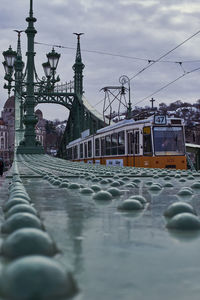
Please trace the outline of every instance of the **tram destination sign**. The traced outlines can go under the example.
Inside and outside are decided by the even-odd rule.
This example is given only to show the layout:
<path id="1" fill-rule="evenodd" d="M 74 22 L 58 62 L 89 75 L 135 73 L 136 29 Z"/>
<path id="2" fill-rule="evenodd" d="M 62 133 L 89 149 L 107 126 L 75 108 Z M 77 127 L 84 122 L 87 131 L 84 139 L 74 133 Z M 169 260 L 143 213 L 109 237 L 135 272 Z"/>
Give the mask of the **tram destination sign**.
<path id="1" fill-rule="evenodd" d="M 166 116 L 164 115 L 155 115 L 154 118 L 154 124 L 161 125 L 166 125 Z"/>

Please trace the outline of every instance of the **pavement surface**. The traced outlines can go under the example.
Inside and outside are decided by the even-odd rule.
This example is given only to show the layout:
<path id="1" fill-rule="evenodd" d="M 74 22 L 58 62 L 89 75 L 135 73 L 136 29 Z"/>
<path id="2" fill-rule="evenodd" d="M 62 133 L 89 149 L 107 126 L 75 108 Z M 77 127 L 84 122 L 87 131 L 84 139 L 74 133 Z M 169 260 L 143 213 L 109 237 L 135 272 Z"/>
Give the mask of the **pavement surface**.
<path id="1" fill-rule="evenodd" d="M 17 163 L 20 177 L 27 192 L 39 213 L 47 231 L 56 243 L 61 251 L 57 258 L 65 267 L 70 266 L 81 292 L 75 297 L 84 300 L 112 300 L 116 299 L 131 300 L 166 300 L 170 299 L 193 300 L 199 299 L 200 289 L 199 281 L 200 275 L 200 230 L 191 231 L 171 230 L 166 229 L 167 219 L 162 215 L 173 202 L 185 202 L 190 204 L 195 210 L 199 219 L 200 209 L 200 188 L 192 188 L 193 184 L 200 181 L 200 173 L 187 171 L 141 169 L 94 166 L 77 163 L 71 163 L 46 156 L 28 155 L 17 157 Z M 122 211 L 117 208 L 127 199 L 135 195 L 143 196 L 147 202 L 141 211 Z M 118 182 L 117 189 L 121 192 L 119 196 L 114 196 L 109 200 L 95 199 L 96 192 L 88 193 L 83 192 L 84 187 L 90 189 L 95 185 L 99 187 L 101 191 L 107 191 L 114 186 L 113 182 Z M 12 169 L 6 177 L 0 178 L 2 196 L 1 203 L 6 200 L 8 184 L 12 179 Z M 182 196 L 180 192 L 185 186 L 192 191 Z M 158 184 L 161 188 L 151 189 L 153 184 Z M 62 182 L 67 182 L 69 187 L 61 187 Z M 77 184 L 76 188 L 71 188 L 71 184 Z"/>

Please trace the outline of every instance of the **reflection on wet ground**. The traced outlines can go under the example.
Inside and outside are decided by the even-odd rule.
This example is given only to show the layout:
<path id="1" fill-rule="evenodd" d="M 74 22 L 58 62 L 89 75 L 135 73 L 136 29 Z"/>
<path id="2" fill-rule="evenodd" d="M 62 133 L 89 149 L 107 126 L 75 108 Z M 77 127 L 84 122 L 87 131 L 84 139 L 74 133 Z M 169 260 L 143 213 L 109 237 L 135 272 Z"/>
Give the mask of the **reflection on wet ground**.
<path id="1" fill-rule="evenodd" d="M 109 300 L 120 299 L 126 300 L 167 299 L 199 299 L 200 288 L 199 284 L 200 268 L 199 254 L 200 250 L 200 230 L 185 232 L 166 229 L 166 218 L 162 215 L 172 202 L 183 201 L 192 205 L 196 211 L 198 216 L 200 215 L 200 189 L 196 188 L 190 193 L 182 194 L 178 192 L 185 187 L 191 187 L 193 183 L 199 181 L 200 173 L 195 173 L 180 171 L 146 170 L 122 169 L 100 167 L 84 166 L 80 164 L 70 165 L 70 169 L 61 160 L 55 159 L 51 165 L 46 162 L 37 165 L 37 161 L 27 156 L 23 165 L 20 163 L 20 172 L 27 175 L 22 177 L 24 186 L 38 210 L 47 230 L 56 242 L 61 251 L 57 258 L 63 265 L 71 265 L 81 291 L 81 299 Z M 93 198 L 94 193 L 82 194 L 80 189 L 94 185 L 98 185 L 102 191 L 107 191 L 116 180 L 120 184 L 116 187 L 121 191 L 121 195 L 114 196 L 109 200 L 97 200 Z M 147 202 L 142 210 L 134 211 L 122 211 L 117 208 L 123 201 L 134 195 L 143 195 Z M 68 187 L 61 188 L 55 180 L 68 180 Z M 69 188 L 70 183 L 75 183 L 80 186 L 75 189 Z M 159 185 L 151 190 L 152 184 Z M 49 181 L 54 175 L 54 182 Z M 179 180 L 185 178 L 184 182 Z M 172 184 L 166 186 L 167 182 Z"/>

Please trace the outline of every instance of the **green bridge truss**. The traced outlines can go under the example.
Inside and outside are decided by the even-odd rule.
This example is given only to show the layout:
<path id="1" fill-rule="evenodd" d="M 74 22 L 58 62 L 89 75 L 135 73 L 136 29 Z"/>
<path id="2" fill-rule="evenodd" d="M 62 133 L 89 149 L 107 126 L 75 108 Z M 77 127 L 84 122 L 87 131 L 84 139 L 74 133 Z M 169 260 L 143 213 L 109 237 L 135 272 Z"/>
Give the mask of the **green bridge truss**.
<path id="1" fill-rule="evenodd" d="M 94 133 L 99 129 L 106 125 L 104 121 L 102 116 L 92 107 L 83 95 L 83 70 L 85 66 L 82 61 L 81 55 L 80 42 L 80 34 L 77 34 L 77 46 L 76 57 L 75 62 L 73 66 L 74 74 L 74 82 L 70 81 L 69 83 L 58 85 L 53 90 L 48 90 L 41 85 L 35 88 L 34 92 L 36 105 L 39 104 L 49 103 L 62 105 L 69 110 L 69 115 L 67 123 L 62 139 L 58 153 L 58 156 L 62 158 L 66 158 L 66 145 L 71 141 L 80 137 L 82 132 L 89 129 L 90 135 Z"/>
<path id="2" fill-rule="evenodd" d="M 91 135 L 99 129 L 105 126 L 105 123 L 101 115 L 96 111 L 93 108 L 87 101 L 83 95 L 83 70 L 85 66 L 82 62 L 80 46 L 80 34 L 77 34 L 77 49 L 75 63 L 73 66 L 74 74 L 74 81 L 64 85 L 56 86 L 53 92 L 49 93 L 44 91 L 35 91 L 35 100 L 37 104 L 47 103 L 51 103 L 63 105 L 65 107 L 70 111 L 69 116 L 62 140 L 60 146 L 58 153 L 59 157 L 66 158 L 66 145 L 71 141 L 80 137 L 82 131 L 89 129 Z"/>

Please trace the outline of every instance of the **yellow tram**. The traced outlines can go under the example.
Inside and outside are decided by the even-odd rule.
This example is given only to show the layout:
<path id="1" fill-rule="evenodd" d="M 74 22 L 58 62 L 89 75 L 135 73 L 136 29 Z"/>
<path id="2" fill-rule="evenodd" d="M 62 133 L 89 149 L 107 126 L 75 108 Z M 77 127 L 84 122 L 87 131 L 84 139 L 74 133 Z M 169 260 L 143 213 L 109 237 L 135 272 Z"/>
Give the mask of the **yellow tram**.
<path id="1" fill-rule="evenodd" d="M 185 144 L 184 125 L 184 120 L 177 118 L 169 118 L 164 115 L 155 115 L 146 119 L 136 121 L 132 119 L 128 120 L 124 120 L 98 130 L 96 134 L 92 135 L 89 134 L 89 130 L 87 130 L 82 133 L 82 137 L 69 143 L 67 146 L 67 159 L 74 161 L 81 161 L 86 163 L 101 164 L 112 166 L 146 167 L 151 168 L 162 168 L 185 169 L 187 168 Z"/>

